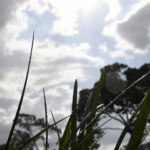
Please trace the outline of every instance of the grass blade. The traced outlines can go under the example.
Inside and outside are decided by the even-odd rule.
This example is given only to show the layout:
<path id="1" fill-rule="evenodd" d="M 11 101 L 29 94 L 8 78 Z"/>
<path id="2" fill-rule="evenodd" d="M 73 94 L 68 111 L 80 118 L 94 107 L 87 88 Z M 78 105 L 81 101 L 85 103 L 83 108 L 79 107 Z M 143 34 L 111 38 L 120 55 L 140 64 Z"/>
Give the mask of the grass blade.
<path id="1" fill-rule="evenodd" d="M 73 95 L 72 109 L 71 124 L 71 141 L 74 141 L 76 139 L 77 133 L 77 78 L 75 81 Z M 75 141 L 71 146 L 71 150 L 76 150 L 76 146 L 77 146 Z"/>
<path id="2" fill-rule="evenodd" d="M 103 68 L 102 72 L 98 85 L 95 97 L 94 96 L 94 101 L 91 112 L 90 118 L 91 122 L 94 117 L 95 119 L 95 114 L 96 112 L 99 99 L 100 92 L 102 88 L 104 75 L 105 68 Z M 89 143 L 90 145 L 91 136 L 90 136 L 83 142 L 82 149 L 83 150 L 84 150 L 88 149 Z M 92 132 L 93 128 L 93 124 L 94 123 L 90 124 L 91 125 L 87 128 L 85 138 Z"/>
<path id="3" fill-rule="evenodd" d="M 70 117 L 70 115 L 66 117 L 53 124 L 49 126 L 47 126 L 49 127 L 45 129 L 40 132 L 33 137 L 22 146 L 17 150 L 22 150 L 32 142 L 37 138 L 43 133 L 47 130 L 51 128 L 56 124 L 57 124 L 62 121 L 69 117 Z"/>
<path id="4" fill-rule="evenodd" d="M 45 115 L 46 125 L 46 129 L 48 126 L 48 122 L 47 109 L 46 98 L 44 88 L 43 89 L 44 100 L 45 110 Z M 48 146 L 48 130 L 46 130 L 46 144 L 45 149 L 47 150 Z M 55 123 L 55 122 L 54 121 L 54 123 Z"/>
<path id="5" fill-rule="evenodd" d="M 83 125 L 84 123 L 85 125 L 85 123 L 90 116 L 91 114 L 91 110 L 83 119 L 78 126 L 77 130 L 81 129 Z M 97 109 L 97 110 L 105 105 L 103 104 L 102 104 L 98 106 Z"/>
<path id="6" fill-rule="evenodd" d="M 92 91 L 88 98 L 84 111 L 83 115 L 83 119 L 78 128 L 80 127 L 80 131 L 82 131 L 84 129 L 87 122 L 86 121 L 88 117 L 89 115 L 90 117 L 91 112 L 90 111 L 90 107 L 92 106 L 90 106 L 92 99 L 93 93 Z M 80 136 L 79 134 L 78 143 L 79 144 L 80 142 L 80 140 L 81 142 L 84 137 L 84 132 L 81 133 L 81 135 L 79 131 Z M 77 150 L 81 150 L 81 146 L 80 148 Z"/>
<path id="7" fill-rule="evenodd" d="M 15 119 L 14 119 L 12 127 L 6 144 L 5 150 L 8 150 L 9 145 L 11 138 L 12 137 L 15 126 L 16 123 L 18 118 L 21 107 L 22 104 L 25 91 L 28 78 L 29 71 L 31 62 L 32 54 L 34 39 L 34 31 L 33 33 L 32 42 L 30 56 L 28 66 L 25 80 L 23 89 L 22 93 L 18 107 L 15 117 Z"/>
<path id="8" fill-rule="evenodd" d="M 71 117 L 70 117 L 67 124 L 62 138 L 60 142 L 59 150 L 64 150 L 65 148 L 65 146 L 67 142 L 68 141 L 70 136 L 71 122 Z"/>
<path id="9" fill-rule="evenodd" d="M 127 131 L 128 131 L 130 125 L 133 121 L 134 119 L 137 115 L 140 110 L 142 104 L 145 98 L 140 102 L 140 103 L 138 107 L 135 111 L 135 113 L 133 113 L 133 114 L 129 120 L 128 124 L 125 126 L 118 140 L 114 150 L 118 150 L 125 136 Z"/>
<path id="10" fill-rule="evenodd" d="M 116 119 L 116 116 L 117 116 L 125 111 L 125 110 L 121 111 L 120 113 L 113 117 L 112 117 L 101 125 L 99 126 L 95 129 L 81 141 L 77 148 L 78 149 L 85 140 L 94 134 L 95 131 L 99 129 L 108 122 L 112 120 L 112 119 Z"/>
<path id="11" fill-rule="evenodd" d="M 101 125 L 92 131 L 88 136 L 92 136 L 90 135 L 94 134 L 95 131 L 99 129 L 105 124 L 111 120 L 114 119 L 116 119 L 116 117 L 118 114 L 117 115 L 113 117 L 112 117 Z M 69 144 L 65 149 L 65 150 L 69 150 L 68 149 L 71 145 L 73 143 L 79 138 L 80 134 L 82 134 L 82 133 L 85 129 L 82 131 L 81 132 L 78 136 L 77 136 L 75 140 L 70 142 Z M 78 150 L 79 148 L 83 142 L 85 140 L 86 140 L 87 137 L 83 139 L 77 147 Z M 123 110 L 123 111 L 119 113 L 120 114 L 124 112 L 126 110 Z"/>
<path id="12" fill-rule="evenodd" d="M 104 132 L 101 132 L 97 138 L 97 139 L 92 145 L 90 149 L 93 150 L 94 150 L 95 147 L 97 143 L 105 134 Z"/>
<path id="13" fill-rule="evenodd" d="M 146 96 L 146 98 L 145 98 L 143 103 L 139 114 L 136 122 L 135 127 L 131 136 L 131 138 L 128 145 L 127 150 L 138 150 L 138 148 L 141 142 L 143 135 L 143 131 L 144 131 L 147 120 L 148 115 L 150 110 L 150 87 Z"/>
<path id="14" fill-rule="evenodd" d="M 11 147 L 10 145 L 9 150 L 12 150 L 14 147 L 16 140 L 11 144 Z"/>
<path id="15" fill-rule="evenodd" d="M 60 139 L 61 141 L 59 133 L 57 126 L 58 125 L 55 125 L 58 137 L 59 141 L 59 145 L 60 143 Z M 55 124 L 56 122 L 54 116 L 51 110 L 52 117 Z"/>
<path id="16" fill-rule="evenodd" d="M 92 91 L 89 96 L 87 100 L 87 101 L 83 114 L 83 118 L 78 127 L 78 129 L 82 128 L 82 127 L 86 122 L 87 119 L 90 115 L 91 111 L 90 107 L 92 106 L 90 106 L 92 102 L 93 91 Z"/>
<path id="17" fill-rule="evenodd" d="M 146 127 L 146 129 L 144 130 L 144 134 L 141 142 L 138 149 L 140 149 L 141 146 L 143 142 L 148 135 L 150 130 L 150 126 Z"/>

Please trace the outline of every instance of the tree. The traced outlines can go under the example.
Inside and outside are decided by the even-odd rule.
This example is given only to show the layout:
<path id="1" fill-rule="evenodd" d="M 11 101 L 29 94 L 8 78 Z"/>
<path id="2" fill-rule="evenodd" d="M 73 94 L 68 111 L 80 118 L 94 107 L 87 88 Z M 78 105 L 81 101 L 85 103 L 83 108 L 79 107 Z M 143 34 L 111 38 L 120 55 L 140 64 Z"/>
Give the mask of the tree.
<path id="1" fill-rule="evenodd" d="M 34 136 L 33 133 L 34 132 L 36 131 L 36 133 L 40 132 L 41 130 L 45 129 L 46 125 L 44 119 L 44 118 L 35 119 L 37 118 L 33 115 L 27 114 L 19 114 L 18 120 L 16 124 L 15 130 L 12 137 L 11 142 L 11 143 L 15 141 L 16 141 L 15 144 L 14 150 L 22 146 L 26 142 Z M 39 149 L 36 143 L 39 139 L 40 140 L 43 142 L 43 148 L 45 145 L 45 139 L 43 135 L 41 135 L 35 140 L 33 140 L 35 141 L 31 143 L 23 150 L 33 150 L 34 146 L 37 150 L 39 150 Z M 49 132 L 55 131 L 56 133 L 56 128 L 54 127 L 47 131 L 51 131 Z M 4 149 L 5 145 L 5 144 L 1 145 L 0 144 L 0 149 Z M 59 129 L 58 128 L 58 132 L 61 133 L 61 130 Z M 49 123 L 48 125 L 50 125 Z"/>
<path id="2" fill-rule="evenodd" d="M 104 104 L 105 107 L 107 105 L 116 97 L 124 90 L 133 83 L 148 72 L 150 69 L 150 64 L 145 64 L 138 69 L 134 68 L 131 68 L 124 64 L 114 63 L 114 64 L 106 66 L 105 67 L 105 72 L 103 85 L 100 95 L 101 93 L 99 100 L 99 104 Z M 138 83 L 136 85 L 132 86 L 132 88 L 126 92 L 120 97 L 118 99 L 104 114 L 109 116 L 110 118 L 112 113 L 116 113 L 117 114 L 122 111 L 125 110 L 125 112 L 121 115 L 119 115 L 120 119 L 115 119 L 124 125 L 128 124 L 127 123 L 129 118 L 129 114 L 131 114 L 144 97 L 150 86 L 150 74 L 144 78 Z M 85 89 L 81 90 L 79 94 L 78 111 L 78 120 L 80 123 L 83 118 L 83 113 L 87 99 L 92 91 L 96 91 L 98 83 L 97 81 L 92 89 Z M 131 135 L 134 127 L 135 122 L 134 120 L 127 132 Z M 99 119 L 95 121 L 95 127 L 98 126 L 99 121 L 103 118 L 99 118 Z M 95 135 L 99 133 L 101 131 L 100 130 L 95 133 Z M 95 139 L 95 136 L 93 136 L 92 141 L 96 140 Z M 124 115 L 126 115 L 126 119 L 125 120 L 123 116 Z M 102 73 L 102 68 L 101 71 Z"/>

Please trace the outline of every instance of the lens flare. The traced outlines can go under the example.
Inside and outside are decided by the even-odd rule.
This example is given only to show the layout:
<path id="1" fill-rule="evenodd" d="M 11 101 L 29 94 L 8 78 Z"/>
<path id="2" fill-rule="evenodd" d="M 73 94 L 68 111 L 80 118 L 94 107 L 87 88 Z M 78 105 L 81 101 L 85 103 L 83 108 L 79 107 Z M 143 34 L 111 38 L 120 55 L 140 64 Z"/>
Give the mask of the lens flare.
<path id="1" fill-rule="evenodd" d="M 110 72 L 106 77 L 105 81 L 105 85 L 108 91 L 112 93 L 117 94 L 121 92 L 125 89 L 127 85 L 127 81 L 122 79 L 121 76 L 116 72 Z"/>

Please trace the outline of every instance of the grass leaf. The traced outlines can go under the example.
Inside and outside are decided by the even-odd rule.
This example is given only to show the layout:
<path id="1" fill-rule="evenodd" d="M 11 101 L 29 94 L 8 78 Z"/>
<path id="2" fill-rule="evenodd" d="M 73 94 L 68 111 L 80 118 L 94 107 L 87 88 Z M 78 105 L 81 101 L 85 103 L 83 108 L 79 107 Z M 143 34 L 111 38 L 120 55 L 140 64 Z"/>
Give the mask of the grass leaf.
<path id="1" fill-rule="evenodd" d="M 95 148 L 97 143 L 105 134 L 104 132 L 101 132 L 97 138 L 97 139 L 93 144 L 92 143 L 91 150 L 95 150 L 93 149 Z"/>
<path id="2" fill-rule="evenodd" d="M 95 119 L 95 116 L 96 112 L 99 99 L 100 92 L 102 88 L 104 75 L 105 68 L 103 68 L 102 72 L 98 85 L 95 97 L 94 96 L 94 100 L 91 112 L 90 118 L 91 122 L 94 117 Z M 86 138 L 88 136 L 88 137 L 83 143 L 82 148 L 82 150 L 84 150 L 88 149 L 89 143 L 90 145 L 91 136 L 89 136 L 88 135 L 91 133 L 93 129 L 93 124 L 94 123 L 90 124 L 91 125 L 87 128 L 85 137 L 83 138 Z"/>
<path id="3" fill-rule="evenodd" d="M 12 150 L 14 147 L 16 140 L 11 144 L 11 147 L 10 145 L 9 150 Z"/>
<path id="4" fill-rule="evenodd" d="M 145 128 L 147 129 L 144 130 L 144 134 L 141 142 L 139 146 L 139 149 L 145 139 L 148 135 L 150 130 L 150 126 L 149 126 Z"/>
<path id="5" fill-rule="evenodd" d="M 47 111 L 46 98 L 44 88 L 43 89 L 44 100 L 45 110 L 45 115 L 46 125 L 46 129 L 48 126 L 48 120 Z M 48 146 L 48 130 L 46 130 L 46 142 L 45 149 L 47 150 Z M 54 123 L 55 123 L 55 122 L 54 121 Z"/>
<path id="6" fill-rule="evenodd" d="M 140 144 L 143 137 L 143 131 L 144 131 L 147 120 L 148 115 L 150 110 L 150 87 L 149 89 L 145 99 L 143 103 L 139 114 L 136 122 L 135 127 L 131 136 L 131 138 L 128 145 L 127 150 L 138 150 L 138 148 Z"/>
<path id="7" fill-rule="evenodd" d="M 57 126 L 58 125 L 55 125 L 58 137 L 59 141 L 59 144 L 61 139 L 60 138 L 59 132 Z M 51 110 L 51 113 L 54 123 L 56 123 L 54 116 Z"/>
<path id="8" fill-rule="evenodd" d="M 135 113 L 133 113 L 133 114 L 130 118 L 127 125 L 125 126 L 117 142 L 114 150 L 118 150 L 127 132 L 131 123 L 132 123 L 134 119 L 137 115 L 140 110 L 142 104 L 145 98 L 140 102 L 140 103 L 138 107 L 135 111 Z"/>
<path id="9" fill-rule="evenodd" d="M 76 139 L 77 133 L 77 78 L 75 81 L 73 95 L 72 109 L 71 124 L 71 141 L 74 141 Z M 76 150 L 76 146 L 77 146 L 75 141 L 71 146 L 71 150 Z"/>
<path id="10" fill-rule="evenodd" d="M 63 134 L 63 136 L 60 142 L 59 150 L 64 150 L 65 148 L 65 146 L 68 140 L 69 140 L 71 127 L 71 117 L 70 117 L 66 126 L 65 130 Z"/>
<path id="11" fill-rule="evenodd" d="M 85 127 L 87 122 L 86 120 L 90 117 L 87 116 L 90 116 L 91 112 L 90 111 L 90 107 L 92 106 L 90 106 L 92 99 L 93 93 L 92 91 L 88 98 L 84 111 L 83 115 L 83 119 L 79 126 L 81 132 Z M 79 134 L 78 140 L 78 144 L 81 142 L 84 137 L 84 132 L 81 133 L 81 135 L 79 131 L 80 136 Z M 79 147 L 78 150 L 81 150 L 82 147 Z"/>
<path id="12" fill-rule="evenodd" d="M 14 128 L 15 130 L 15 125 L 17 121 L 21 107 L 23 100 L 25 92 L 27 82 L 28 78 L 29 71 L 31 62 L 32 53 L 34 40 L 34 31 L 33 33 L 32 42 L 30 56 L 28 66 L 25 80 L 23 89 L 22 93 L 18 107 L 15 117 L 15 119 L 14 119 L 12 127 L 6 144 L 5 150 L 8 150 L 9 144 L 11 140 L 11 138 L 13 134 Z"/>
<path id="13" fill-rule="evenodd" d="M 125 111 L 126 110 L 121 111 L 120 113 L 113 117 L 112 117 L 106 121 L 101 125 L 99 126 L 95 129 L 81 141 L 77 147 L 77 149 L 81 146 L 84 141 L 86 141 L 86 139 L 93 135 L 95 131 L 99 130 L 100 128 L 108 122 L 112 120 L 112 119 L 116 119 L 116 116 L 117 116 Z"/>

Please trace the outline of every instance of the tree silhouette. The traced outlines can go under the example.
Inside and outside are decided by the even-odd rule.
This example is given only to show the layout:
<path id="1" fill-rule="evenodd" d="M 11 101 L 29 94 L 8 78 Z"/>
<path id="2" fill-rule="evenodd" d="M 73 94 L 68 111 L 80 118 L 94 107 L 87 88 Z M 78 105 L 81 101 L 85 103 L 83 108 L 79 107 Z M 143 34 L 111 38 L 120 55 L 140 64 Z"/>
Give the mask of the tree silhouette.
<path id="1" fill-rule="evenodd" d="M 44 129 L 45 129 L 46 124 L 43 118 L 35 119 L 37 118 L 33 115 L 27 114 L 19 114 L 19 116 L 16 125 L 15 130 L 12 137 L 11 142 L 11 143 L 15 141 L 16 141 L 15 144 L 14 150 L 15 150 L 20 147 L 26 142 L 30 139 L 37 133 Z M 34 142 L 32 142 L 23 150 L 33 150 L 34 148 L 34 147 L 38 150 L 40 150 L 39 149 L 36 143 L 39 140 L 43 142 L 43 148 L 45 145 L 45 139 L 43 135 L 40 135 L 39 137 L 34 140 Z M 54 127 L 47 131 L 51 131 L 49 132 L 55 131 L 56 133 L 56 128 Z M 1 145 L 0 144 L 0 149 L 4 150 L 5 144 Z M 58 129 L 58 132 L 61 133 L 61 131 L 62 130 Z M 48 125 L 50 125 L 49 123 Z"/>
<path id="2" fill-rule="evenodd" d="M 138 69 L 134 68 L 131 68 L 124 64 L 114 63 L 115 64 L 105 66 L 105 72 L 103 86 L 101 92 L 101 94 L 99 100 L 99 104 L 104 104 L 104 108 L 107 105 L 117 96 L 124 90 L 133 83 L 148 72 L 150 71 L 150 64 L 145 64 Z M 127 123 L 129 118 L 129 114 L 132 114 L 134 110 L 144 97 L 147 92 L 149 87 L 150 87 L 150 74 L 144 78 L 139 82 L 131 88 L 120 97 L 118 99 L 115 103 L 115 104 L 111 105 L 107 111 L 104 114 L 112 118 L 111 114 L 114 113 L 118 114 L 120 112 L 124 110 L 125 110 L 123 114 L 124 115 L 119 115 L 119 119 L 115 119 L 124 125 L 128 124 Z M 80 123 L 83 118 L 83 113 L 85 106 L 87 100 L 91 92 L 92 91 L 96 91 L 98 83 L 97 81 L 92 89 L 84 89 L 79 92 L 78 113 L 78 120 Z M 133 122 L 130 126 L 129 130 L 127 132 L 131 135 L 134 127 L 135 121 L 133 121 Z M 95 127 L 98 126 L 99 121 L 103 118 L 102 117 L 95 121 Z M 99 131 L 95 132 L 95 134 L 92 139 L 92 141 L 96 140 L 95 135 L 100 133 L 101 129 Z M 97 145 L 97 149 L 98 147 L 100 145 Z M 126 120 L 125 118 L 124 116 L 126 116 Z M 102 68 L 101 71 L 102 73 Z M 109 128 L 112 129 L 114 128 Z"/>

